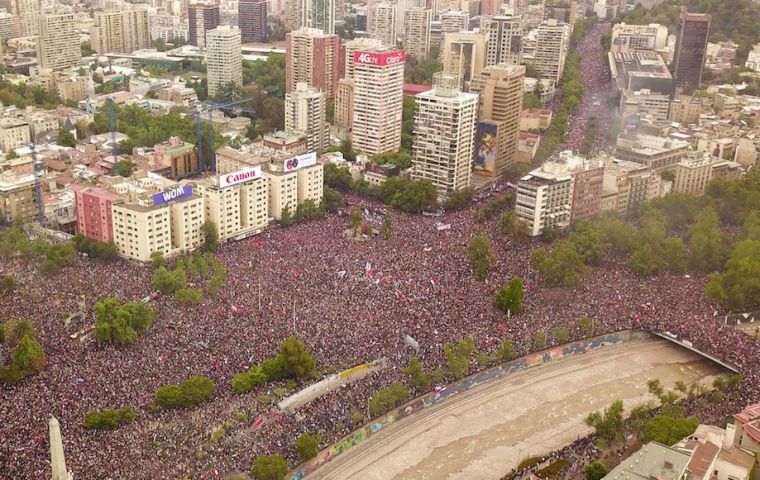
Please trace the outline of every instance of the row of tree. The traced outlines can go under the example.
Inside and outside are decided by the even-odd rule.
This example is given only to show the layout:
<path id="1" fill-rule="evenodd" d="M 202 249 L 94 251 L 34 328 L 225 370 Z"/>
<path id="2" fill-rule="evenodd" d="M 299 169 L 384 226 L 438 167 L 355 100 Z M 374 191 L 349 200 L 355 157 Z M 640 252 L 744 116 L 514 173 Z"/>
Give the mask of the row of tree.
<path id="1" fill-rule="evenodd" d="M 243 372 L 234 375 L 232 381 L 232 389 L 239 394 L 247 393 L 257 386 L 283 379 L 300 379 L 309 378 L 315 375 L 315 360 L 313 355 L 307 350 L 303 341 L 295 337 L 289 337 L 283 341 L 277 355 L 267 359 Z"/>
<path id="2" fill-rule="evenodd" d="M 63 268 L 73 263 L 76 253 L 73 243 L 56 244 L 39 237 L 32 240 L 17 226 L 13 226 L 0 233 L 0 257 L 7 258 L 14 256 L 21 256 L 26 263 L 37 263 L 43 272 L 49 274 L 56 274 Z"/>

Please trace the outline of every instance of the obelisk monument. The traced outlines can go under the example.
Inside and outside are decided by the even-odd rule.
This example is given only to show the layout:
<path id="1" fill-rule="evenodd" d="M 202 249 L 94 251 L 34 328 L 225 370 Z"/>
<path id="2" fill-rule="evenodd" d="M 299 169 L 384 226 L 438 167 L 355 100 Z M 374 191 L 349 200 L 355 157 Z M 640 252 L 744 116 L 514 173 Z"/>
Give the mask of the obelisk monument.
<path id="1" fill-rule="evenodd" d="M 51 416 L 49 423 L 50 451 L 51 455 L 52 480 L 69 480 L 70 478 L 69 474 L 66 468 L 62 439 L 59 422 L 56 418 Z"/>

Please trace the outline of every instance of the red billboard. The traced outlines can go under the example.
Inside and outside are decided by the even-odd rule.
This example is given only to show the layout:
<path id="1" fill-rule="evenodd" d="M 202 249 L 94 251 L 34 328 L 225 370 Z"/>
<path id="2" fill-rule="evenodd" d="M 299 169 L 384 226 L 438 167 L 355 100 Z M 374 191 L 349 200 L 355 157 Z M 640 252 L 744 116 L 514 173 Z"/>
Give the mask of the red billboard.
<path id="1" fill-rule="evenodd" d="M 397 50 L 389 52 L 378 52 L 356 51 L 354 53 L 354 63 L 359 64 L 365 64 L 379 66 L 384 66 L 398 64 L 402 64 L 405 62 L 406 56 L 405 50 Z"/>

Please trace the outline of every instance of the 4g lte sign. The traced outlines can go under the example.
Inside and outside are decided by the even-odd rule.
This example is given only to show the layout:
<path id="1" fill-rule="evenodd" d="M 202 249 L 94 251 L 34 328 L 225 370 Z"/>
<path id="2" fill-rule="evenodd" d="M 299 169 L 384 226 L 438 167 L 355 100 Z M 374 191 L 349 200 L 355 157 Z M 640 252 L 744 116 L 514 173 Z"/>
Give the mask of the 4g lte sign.
<path id="1" fill-rule="evenodd" d="M 383 66 L 399 64 L 404 64 L 406 55 L 405 50 L 398 50 L 386 53 L 359 51 L 354 51 L 354 63 L 359 64 L 363 64 L 379 66 Z"/>

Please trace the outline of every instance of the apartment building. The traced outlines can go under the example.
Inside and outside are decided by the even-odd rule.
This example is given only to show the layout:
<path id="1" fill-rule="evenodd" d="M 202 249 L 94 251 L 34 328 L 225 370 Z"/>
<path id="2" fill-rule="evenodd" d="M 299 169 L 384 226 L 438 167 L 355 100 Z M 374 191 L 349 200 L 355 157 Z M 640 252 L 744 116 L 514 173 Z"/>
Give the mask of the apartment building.
<path id="1" fill-rule="evenodd" d="M 412 178 L 418 180 L 429 180 L 435 186 L 440 198 L 444 198 L 453 192 L 469 187 L 472 167 L 475 130 L 478 106 L 478 94 L 461 92 L 458 76 L 439 72 L 434 75 L 433 89 L 419 94 L 415 98 L 414 148 Z"/>

